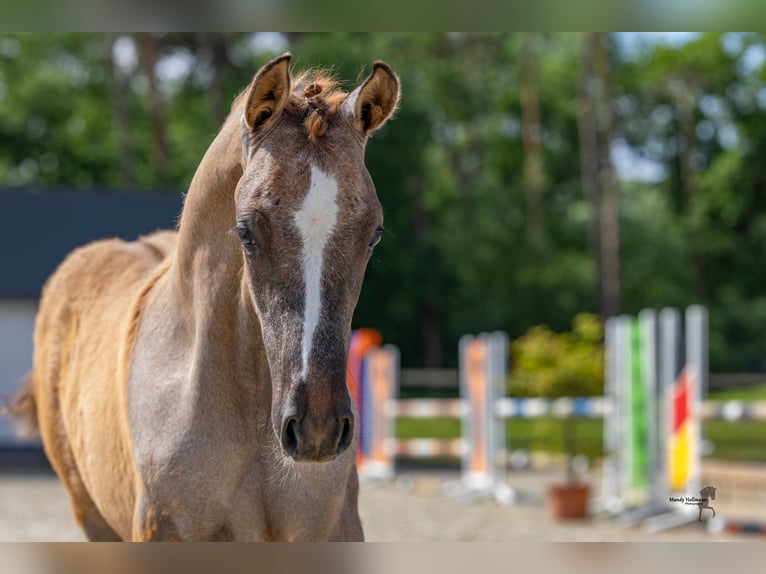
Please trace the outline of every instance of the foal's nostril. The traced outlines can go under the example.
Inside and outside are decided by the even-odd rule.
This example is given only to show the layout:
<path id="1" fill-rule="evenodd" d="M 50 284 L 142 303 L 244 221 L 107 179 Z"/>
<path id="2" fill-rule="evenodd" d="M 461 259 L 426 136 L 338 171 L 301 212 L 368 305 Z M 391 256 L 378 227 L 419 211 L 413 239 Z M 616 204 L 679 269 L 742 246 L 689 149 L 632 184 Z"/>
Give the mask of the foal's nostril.
<path id="1" fill-rule="evenodd" d="M 327 425 L 328 420 L 317 417 L 312 417 L 310 412 L 305 416 L 297 416 L 293 414 L 285 417 L 279 438 L 284 454 L 299 462 L 325 462 L 331 460 L 346 450 L 352 444 L 354 423 L 352 416 L 338 416 L 335 420 L 335 424 Z"/>
<path id="2" fill-rule="evenodd" d="M 297 432 L 298 420 L 294 417 L 290 417 L 284 424 L 281 435 L 281 441 L 284 452 L 291 456 L 296 456 L 298 453 L 298 439 Z"/>
<path id="3" fill-rule="evenodd" d="M 353 419 L 350 417 L 344 417 L 341 421 L 341 431 L 336 448 L 336 454 L 339 454 L 346 450 L 350 446 L 353 436 Z"/>

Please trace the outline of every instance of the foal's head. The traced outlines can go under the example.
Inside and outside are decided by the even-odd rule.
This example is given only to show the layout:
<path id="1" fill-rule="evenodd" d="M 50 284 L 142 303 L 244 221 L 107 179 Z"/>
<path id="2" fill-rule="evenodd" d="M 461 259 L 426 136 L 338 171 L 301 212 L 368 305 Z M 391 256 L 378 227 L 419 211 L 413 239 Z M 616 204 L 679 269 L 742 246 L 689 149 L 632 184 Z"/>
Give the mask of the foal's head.
<path id="1" fill-rule="evenodd" d="M 370 176 L 363 162 L 366 137 L 384 124 L 398 105 L 399 79 L 385 63 L 375 62 L 371 75 L 349 95 L 337 90 L 330 79 L 306 75 L 291 79 L 288 66 L 290 57 L 287 53 L 264 66 L 234 106 L 241 111 L 243 174 L 236 191 L 236 233 L 241 241 L 249 290 L 258 315 L 272 379 L 272 423 L 284 452 L 297 461 L 328 461 L 347 449 L 352 441 L 354 420 L 345 378 L 352 314 L 359 296 L 366 265 L 382 234 L 383 214 Z"/>

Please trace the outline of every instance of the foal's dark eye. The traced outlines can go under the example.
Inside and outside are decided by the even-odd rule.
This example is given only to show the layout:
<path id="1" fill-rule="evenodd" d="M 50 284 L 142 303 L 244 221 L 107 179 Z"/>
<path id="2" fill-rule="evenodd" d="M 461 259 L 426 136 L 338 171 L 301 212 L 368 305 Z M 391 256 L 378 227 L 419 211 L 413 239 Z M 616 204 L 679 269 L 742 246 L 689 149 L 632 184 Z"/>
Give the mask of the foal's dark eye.
<path id="1" fill-rule="evenodd" d="M 235 227 L 231 229 L 231 232 L 236 233 L 239 237 L 241 241 L 243 248 L 249 253 L 254 253 L 259 250 L 259 246 L 255 240 L 254 240 L 250 231 L 247 227 L 241 225 Z"/>
<path id="2" fill-rule="evenodd" d="M 374 248 L 380 241 L 382 237 L 383 232 L 385 231 L 383 227 L 378 227 L 375 231 L 375 232 L 372 238 L 368 244 L 369 248 Z"/>

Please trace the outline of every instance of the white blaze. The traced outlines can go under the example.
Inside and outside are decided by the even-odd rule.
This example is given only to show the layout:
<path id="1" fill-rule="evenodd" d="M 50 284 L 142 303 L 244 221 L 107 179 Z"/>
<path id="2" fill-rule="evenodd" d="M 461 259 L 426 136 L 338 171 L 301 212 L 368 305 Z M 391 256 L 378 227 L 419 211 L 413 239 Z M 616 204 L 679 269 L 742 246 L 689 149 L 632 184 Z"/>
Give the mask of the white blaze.
<path id="1" fill-rule="evenodd" d="M 305 303 L 302 348 L 302 378 L 306 378 L 314 333 L 319 321 L 321 305 L 321 280 L 325 247 L 336 224 L 338 208 L 336 200 L 338 192 L 337 181 L 314 166 L 312 166 L 309 190 L 300 208 L 295 214 L 294 219 L 302 239 L 302 260 L 305 294 Z"/>

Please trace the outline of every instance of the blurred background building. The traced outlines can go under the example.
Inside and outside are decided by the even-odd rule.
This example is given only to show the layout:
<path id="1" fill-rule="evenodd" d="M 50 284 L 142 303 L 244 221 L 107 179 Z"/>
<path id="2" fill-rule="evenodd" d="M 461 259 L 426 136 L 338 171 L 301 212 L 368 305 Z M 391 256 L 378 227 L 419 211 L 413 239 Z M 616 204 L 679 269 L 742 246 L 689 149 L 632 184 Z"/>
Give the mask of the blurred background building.
<path id="1" fill-rule="evenodd" d="M 0 396 L 12 395 L 21 385 L 32 364 L 34 322 L 42 287 L 47 278 L 70 251 L 93 240 L 114 237 L 131 239 L 158 229 L 173 228 L 181 207 L 181 194 L 138 194 L 116 193 L 110 190 L 93 190 L 87 193 L 65 189 L 43 192 L 0 188 L 0 267 L 3 271 L 0 283 Z M 0 421 L 0 447 L 17 443 L 15 431 L 4 416 Z"/>

